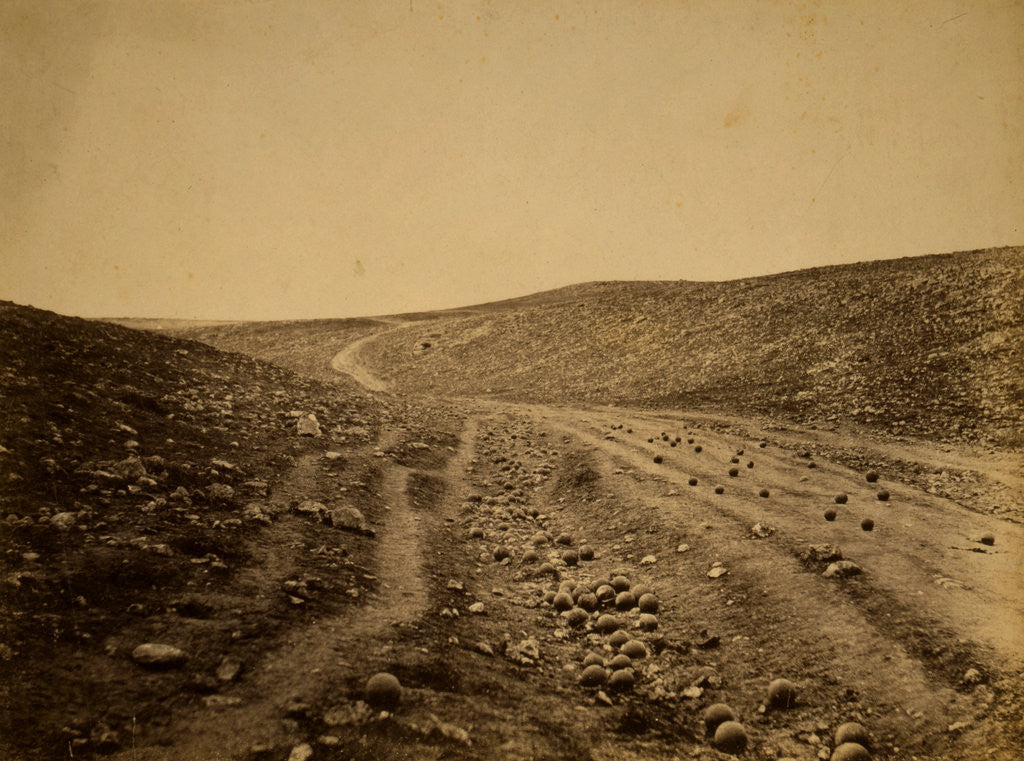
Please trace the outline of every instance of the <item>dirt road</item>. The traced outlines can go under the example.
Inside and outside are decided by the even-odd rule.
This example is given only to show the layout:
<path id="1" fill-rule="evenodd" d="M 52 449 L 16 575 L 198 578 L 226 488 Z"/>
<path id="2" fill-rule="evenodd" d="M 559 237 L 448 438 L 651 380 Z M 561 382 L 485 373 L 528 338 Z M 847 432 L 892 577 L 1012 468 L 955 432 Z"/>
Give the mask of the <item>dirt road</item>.
<path id="1" fill-rule="evenodd" d="M 388 511 L 368 573 L 378 582 L 378 593 L 341 615 L 314 621 L 246 672 L 226 702 L 179 712 L 160 745 L 148 744 L 120 757 L 144 759 L 534 759 L 724 759 L 704 730 L 702 711 L 712 703 L 728 703 L 746 728 L 749 758 L 829 759 L 835 727 L 856 720 L 870 730 L 874 758 L 1016 761 L 1021 751 L 1024 653 L 1023 527 L 1008 516 L 982 513 L 921 487 L 916 469 L 984 467 L 984 454 L 943 450 L 926 443 L 877 441 L 850 431 L 820 431 L 733 416 L 418 398 L 414 404 L 448 408 L 456 438 L 435 467 L 402 464 L 395 454 L 404 432 L 389 428 L 380 437 L 380 497 Z M 617 635 L 644 644 L 628 663 L 635 683 L 624 689 L 579 684 L 586 655 L 610 667 L 620 652 Z M 656 615 L 642 616 L 636 602 L 583 609 L 585 596 L 616 579 L 657 597 Z M 361 700 L 368 675 L 387 669 L 403 682 L 402 704 L 394 714 L 371 712 Z M 1022 488 L 1013 463 L 1000 461 L 988 472 L 986 487 L 1019 502 Z M 335 357 L 335 367 L 381 391 L 386 385 L 359 363 L 359 350 L 368 336 Z M 784 710 L 766 701 L 769 682 L 782 676 L 796 684 L 797 702 Z M 316 464 L 303 459 L 291 473 L 295 493 L 308 491 Z M 840 556 L 858 568 L 856 575 L 832 579 L 825 572 Z M 893 463 L 871 483 L 856 462 Z M 571 594 L 570 612 L 556 607 L 558 590 Z M 602 616 L 612 615 L 617 634 L 603 629 Z M 267 557 L 268 573 L 287 557 Z"/>

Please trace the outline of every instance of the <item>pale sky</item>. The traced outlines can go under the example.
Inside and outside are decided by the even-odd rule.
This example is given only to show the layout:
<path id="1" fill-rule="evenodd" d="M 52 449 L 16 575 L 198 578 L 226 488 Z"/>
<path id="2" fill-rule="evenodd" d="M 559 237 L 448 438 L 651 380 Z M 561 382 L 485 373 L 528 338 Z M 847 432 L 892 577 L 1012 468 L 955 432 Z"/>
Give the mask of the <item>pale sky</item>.
<path id="1" fill-rule="evenodd" d="M 696 1 L 516 2 L 119 0 L 88 2 L 0 0 L 0 298 L 76 315 L 259 319 L 372 315 L 479 303 L 594 279 L 722 280 L 820 265 L 1024 243 L 1024 3 L 980 0 Z"/>

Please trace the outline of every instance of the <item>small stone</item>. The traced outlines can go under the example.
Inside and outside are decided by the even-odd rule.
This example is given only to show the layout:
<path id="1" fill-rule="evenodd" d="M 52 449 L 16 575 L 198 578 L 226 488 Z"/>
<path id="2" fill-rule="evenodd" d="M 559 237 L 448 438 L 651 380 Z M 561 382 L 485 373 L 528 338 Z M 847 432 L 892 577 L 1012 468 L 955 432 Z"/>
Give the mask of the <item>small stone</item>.
<path id="1" fill-rule="evenodd" d="M 203 698 L 203 703 L 205 707 L 215 709 L 233 707 L 241 704 L 242 700 L 236 696 L 214 695 L 208 695 Z"/>
<path id="2" fill-rule="evenodd" d="M 645 555 L 640 561 L 640 565 L 651 565 L 657 563 L 657 557 L 654 555 Z"/>
<path id="3" fill-rule="evenodd" d="M 320 426 L 315 414 L 311 413 L 297 419 L 296 430 L 297 435 L 302 436 L 317 437 L 321 436 Z"/>
<path id="4" fill-rule="evenodd" d="M 239 658 L 230 655 L 223 658 L 217 668 L 215 673 L 218 680 L 222 682 L 230 682 L 235 680 L 241 672 L 243 664 Z"/>
<path id="5" fill-rule="evenodd" d="M 973 686 L 982 683 L 984 679 L 980 671 L 974 668 L 969 668 L 963 675 L 960 680 L 960 684 L 964 686 Z"/>
<path id="6" fill-rule="evenodd" d="M 333 527 L 369 536 L 375 536 L 375 531 L 367 523 L 364 515 L 356 508 L 349 506 L 343 506 L 330 509 L 327 513 L 329 517 L 330 523 Z"/>
<path id="7" fill-rule="evenodd" d="M 483 615 L 485 612 L 485 605 L 481 602 L 477 602 L 470 605 L 468 609 L 470 613 L 478 615 Z"/>
<path id="8" fill-rule="evenodd" d="M 308 761 L 313 755 L 313 748 L 307 743 L 303 743 L 293 747 L 288 758 L 288 761 Z"/>
<path id="9" fill-rule="evenodd" d="M 132 657 L 135 662 L 141 665 L 153 668 L 169 668 L 182 665 L 187 659 L 185 652 L 176 647 L 160 643 L 147 643 L 137 646 L 132 653 Z"/>
<path id="10" fill-rule="evenodd" d="M 49 525 L 50 525 L 62 531 L 66 531 L 76 524 L 76 514 L 73 512 L 61 512 L 52 516 L 49 520 Z"/>
<path id="11" fill-rule="evenodd" d="M 831 563 L 822 575 L 826 578 L 844 578 L 860 574 L 862 570 L 860 566 L 853 562 L 848 560 L 842 560 Z"/>

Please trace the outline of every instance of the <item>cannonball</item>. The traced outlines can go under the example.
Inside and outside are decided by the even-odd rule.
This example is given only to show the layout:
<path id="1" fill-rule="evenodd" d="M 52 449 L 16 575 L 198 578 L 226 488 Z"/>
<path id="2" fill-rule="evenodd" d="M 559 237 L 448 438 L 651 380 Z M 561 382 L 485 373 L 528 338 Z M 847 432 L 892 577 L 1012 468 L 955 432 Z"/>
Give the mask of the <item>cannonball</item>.
<path id="1" fill-rule="evenodd" d="M 626 642 L 621 646 L 620 651 L 632 659 L 642 659 L 647 657 L 648 653 L 646 647 L 641 641 L 633 639 Z"/>
<path id="2" fill-rule="evenodd" d="M 690 486 L 694 486 L 698 485 L 698 479 L 694 477 L 692 477 L 688 479 L 688 483 Z"/>
<path id="3" fill-rule="evenodd" d="M 631 586 L 631 584 L 628 578 L 622 575 L 616 575 L 611 580 L 610 584 L 616 592 L 621 592 L 629 590 Z"/>
<path id="4" fill-rule="evenodd" d="M 386 710 L 393 710 L 399 703 L 401 699 L 402 688 L 398 679 L 390 673 L 381 672 L 370 677 L 365 686 L 365 697 L 366 703 L 375 708 Z"/>
<path id="5" fill-rule="evenodd" d="M 749 468 L 753 468 L 754 466 L 754 461 L 750 460 L 752 461 L 748 461 L 746 467 Z"/>
<path id="6" fill-rule="evenodd" d="M 769 498 L 770 494 L 769 490 L 766 488 L 762 488 L 758 493 L 760 497 L 765 498 Z"/>
<path id="7" fill-rule="evenodd" d="M 494 560 L 499 562 L 511 556 L 511 551 L 506 545 L 498 545 L 493 551 Z"/>
<path id="8" fill-rule="evenodd" d="M 615 616 L 608 614 L 602 614 L 597 620 L 594 627 L 597 632 L 602 633 L 611 633 L 618 629 L 619 625 L 619 621 Z"/>
<path id="9" fill-rule="evenodd" d="M 571 545 L 573 542 L 572 535 L 563 532 L 558 535 L 554 541 L 558 544 L 567 545 Z"/>
<path id="10" fill-rule="evenodd" d="M 609 688 L 622 691 L 632 689 L 635 683 L 635 677 L 632 669 L 625 668 L 614 671 L 608 681 Z"/>
<path id="11" fill-rule="evenodd" d="M 661 464 L 663 461 L 663 457 L 660 455 L 655 455 L 653 458 L 653 462 L 656 464 Z"/>
<path id="12" fill-rule="evenodd" d="M 642 613 L 638 619 L 638 627 L 643 631 L 653 631 L 657 629 L 658 623 L 656 615 L 649 613 Z"/>
<path id="13" fill-rule="evenodd" d="M 590 561 L 594 559 L 595 554 L 593 548 L 586 545 L 584 545 L 579 548 L 579 559 L 583 561 Z"/>
<path id="14" fill-rule="evenodd" d="M 980 537 L 979 542 L 985 545 L 989 546 L 993 546 L 995 543 L 995 538 L 994 534 L 990 533 L 986 533 Z"/>
<path id="15" fill-rule="evenodd" d="M 571 595 L 565 592 L 558 592 L 555 596 L 552 602 L 553 607 L 558 611 L 566 611 L 573 607 L 573 603 Z"/>
<path id="16" fill-rule="evenodd" d="M 537 572 L 540 575 L 550 575 L 556 578 L 560 577 L 559 576 L 558 572 L 551 563 L 545 562 L 538 567 Z"/>
<path id="17" fill-rule="evenodd" d="M 714 493 L 719 495 L 724 493 L 725 489 L 724 486 L 720 485 L 716 485 L 714 488 Z"/>
<path id="18" fill-rule="evenodd" d="M 604 684 L 607 679 L 608 674 L 604 667 L 599 664 L 595 663 L 586 666 L 582 672 L 579 679 L 579 685 L 586 687 L 595 687 Z"/>
<path id="19" fill-rule="evenodd" d="M 645 594 L 653 593 L 652 588 L 646 584 L 641 583 L 631 586 L 630 590 L 634 596 L 638 601 Z"/>
<path id="20" fill-rule="evenodd" d="M 523 553 L 522 560 L 523 563 L 534 563 L 539 560 L 539 556 L 537 552 L 532 549 L 528 549 Z"/>
<path id="21" fill-rule="evenodd" d="M 568 579 L 563 579 L 559 584 L 557 590 L 560 592 L 572 593 L 576 586 L 576 585 L 572 580 Z"/>
<path id="22" fill-rule="evenodd" d="M 469 534 L 471 538 L 483 538 L 484 532 L 482 528 L 478 526 L 474 526 L 469 529 Z"/>
<path id="23" fill-rule="evenodd" d="M 670 447 L 674 448 L 678 446 L 678 443 L 675 441 L 671 441 L 670 443 Z"/>
<path id="24" fill-rule="evenodd" d="M 592 593 L 588 592 L 580 595 L 577 601 L 577 605 L 586 611 L 591 612 L 596 610 L 598 606 L 598 598 Z"/>
<path id="25" fill-rule="evenodd" d="M 870 735 L 865 727 L 859 723 L 855 722 L 846 722 L 837 727 L 834 736 L 834 743 L 837 747 L 847 743 L 856 743 L 867 748 L 871 745 Z"/>
<path id="26" fill-rule="evenodd" d="M 549 604 L 553 604 L 555 598 L 557 593 L 551 590 L 547 590 L 542 597 L 543 602 Z"/>
<path id="27" fill-rule="evenodd" d="M 610 585 L 606 584 L 602 584 L 596 590 L 595 594 L 600 603 L 608 603 L 614 600 L 616 595 L 615 589 Z"/>
<path id="28" fill-rule="evenodd" d="M 830 508 L 825 510 L 824 516 L 827 521 L 835 521 L 837 514 L 836 510 Z"/>
<path id="29" fill-rule="evenodd" d="M 741 456 L 742 455 L 744 454 L 744 449 L 741 448 L 737 450 L 736 454 Z"/>
<path id="30" fill-rule="evenodd" d="M 657 613 L 659 609 L 659 602 L 656 596 L 650 593 L 642 594 L 637 602 L 637 604 L 641 612 L 646 613 Z"/>
<path id="31" fill-rule="evenodd" d="M 870 761 L 871 757 L 867 749 L 858 743 L 848 742 L 836 747 L 831 756 L 831 761 Z"/>
<path id="32" fill-rule="evenodd" d="M 698 445 L 694 446 L 694 450 L 697 454 L 698 453 L 702 452 L 702 447 L 701 445 Z"/>
<path id="33" fill-rule="evenodd" d="M 730 461 L 731 463 L 735 464 L 739 464 L 740 461 L 738 456 L 733 456 Z"/>
<path id="34" fill-rule="evenodd" d="M 837 504 L 846 504 L 848 500 L 848 495 L 844 493 L 840 493 L 834 496 L 834 502 Z"/>
<path id="35" fill-rule="evenodd" d="M 536 546 L 541 546 L 547 544 L 550 540 L 549 536 L 543 532 L 538 532 L 533 534 L 531 538 L 531 543 Z"/>
<path id="36" fill-rule="evenodd" d="M 763 441 L 758 444 L 759 448 L 766 448 L 767 446 L 767 442 Z"/>
<path id="37" fill-rule="evenodd" d="M 797 689 L 795 684 L 789 680 L 784 678 L 779 678 L 774 680 L 769 684 L 768 691 L 768 701 L 771 706 L 777 708 L 788 708 L 796 704 Z"/>
<path id="38" fill-rule="evenodd" d="M 624 611 L 628 611 L 636 606 L 636 600 L 632 592 L 628 591 L 623 591 L 618 594 L 615 599 L 615 606 L 617 610 Z"/>
<path id="39" fill-rule="evenodd" d="M 604 665 L 604 658 L 600 654 L 593 652 L 589 652 L 585 657 L 583 661 L 583 666 L 586 667 L 593 665 Z"/>
<path id="40" fill-rule="evenodd" d="M 737 717 L 731 707 L 723 703 L 717 703 L 709 706 L 703 711 L 703 719 L 707 734 L 713 734 L 719 725 L 727 721 L 736 721 Z"/>
<path id="41" fill-rule="evenodd" d="M 565 616 L 567 624 L 574 628 L 582 627 L 589 619 L 589 614 L 583 609 L 579 607 L 574 607 L 567 612 Z"/>
<path id="42" fill-rule="evenodd" d="M 568 566 L 574 566 L 578 565 L 579 557 L 577 552 L 573 550 L 567 550 L 562 552 L 560 556 L 563 563 L 564 563 Z"/>
<path id="43" fill-rule="evenodd" d="M 611 646 L 616 648 L 620 647 L 630 640 L 629 636 L 623 629 L 618 629 L 609 636 L 608 642 Z"/>
<path id="44" fill-rule="evenodd" d="M 746 748 L 748 740 L 744 727 L 736 721 L 729 720 L 721 723 L 715 731 L 713 743 L 716 748 L 723 752 L 735 755 L 743 752 Z"/>
<path id="45" fill-rule="evenodd" d="M 869 470 L 865 475 L 867 482 L 872 483 L 877 482 L 879 478 L 879 474 L 873 470 Z"/>
<path id="46" fill-rule="evenodd" d="M 861 527 L 863 531 L 869 532 L 873 530 L 874 526 L 874 521 L 870 518 L 864 518 L 861 522 Z"/>
<path id="47" fill-rule="evenodd" d="M 737 477 L 739 474 L 739 469 L 734 467 L 729 469 L 728 473 L 730 477 Z"/>
<path id="48" fill-rule="evenodd" d="M 609 668 L 616 670 L 632 667 L 632 659 L 627 655 L 623 653 L 618 653 L 608 663 Z"/>
<path id="49" fill-rule="evenodd" d="M 876 497 L 880 501 L 888 501 L 890 497 L 889 491 L 882 490 L 877 493 Z"/>

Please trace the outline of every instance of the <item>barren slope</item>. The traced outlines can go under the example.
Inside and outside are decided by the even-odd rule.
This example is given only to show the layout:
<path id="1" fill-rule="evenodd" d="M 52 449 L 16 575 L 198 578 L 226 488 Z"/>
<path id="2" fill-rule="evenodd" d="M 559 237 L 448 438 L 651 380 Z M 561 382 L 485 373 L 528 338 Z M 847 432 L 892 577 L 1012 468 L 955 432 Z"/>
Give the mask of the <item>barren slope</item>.
<path id="1" fill-rule="evenodd" d="M 523 307 L 513 304 L 475 316 L 438 316 L 413 330 L 385 331 L 362 350 L 372 368 L 398 390 L 550 402 L 582 402 L 710 409 L 784 416 L 803 422 L 856 422 L 890 431 L 944 440 L 978 440 L 1003 445 L 1020 445 L 1024 403 L 1024 249 L 1014 248 L 831 267 L 723 283 L 658 282 L 596 284 L 575 301 Z"/>

